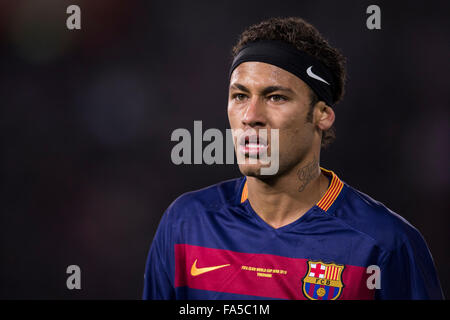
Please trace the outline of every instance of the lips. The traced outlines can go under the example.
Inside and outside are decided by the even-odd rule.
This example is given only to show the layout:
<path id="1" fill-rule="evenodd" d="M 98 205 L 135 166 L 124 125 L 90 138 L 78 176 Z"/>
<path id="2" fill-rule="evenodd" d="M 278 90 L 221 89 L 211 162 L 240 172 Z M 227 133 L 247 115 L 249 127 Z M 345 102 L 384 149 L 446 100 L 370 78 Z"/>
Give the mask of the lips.
<path id="1" fill-rule="evenodd" d="M 247 156 L 254 157 L 256 157 L 264 152 L 267 152 L 268 144 L 266 139 L 265 138 L 255 134 L 246 135 L 245 133 L 239 137 L 239 148 L 240 152 Z"/>

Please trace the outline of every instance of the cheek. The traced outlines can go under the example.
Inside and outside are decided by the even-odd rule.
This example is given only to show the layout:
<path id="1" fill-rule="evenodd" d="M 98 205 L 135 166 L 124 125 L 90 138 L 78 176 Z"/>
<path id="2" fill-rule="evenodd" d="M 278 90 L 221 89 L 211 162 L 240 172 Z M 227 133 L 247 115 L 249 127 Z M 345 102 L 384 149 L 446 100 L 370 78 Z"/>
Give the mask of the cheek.
<path id="1" fill-rule="evenodd" d="M 308 148 L 308 144 L 310 143 L 311 139 L 311 133 L 307 125 L 303 123 L 302 124 L 296 123 L 295 125 L 284 130 L 280 130 L 280 152 L 286 153 L 294 155 L 298 153 L 302 153 L 305 148 Z"/>
<path id="2" fill-rule="evenodd" d="M 298 144 L 300 135 L 298 133 L 299 129 L 294 129 L 290 130 L 288 129 L 286 130 L 282 130 L 280 133 L 280 147 L 284 150 L 288 150 L 295 149 Z"/>
<path id="3" fill-rule="evenodd" d="M 227 109 L 228 117 L 229 121 L 231 126 L 234 127 L 238 125 L 240 121 L 240 114 L 238 108 L 237 108 L 234 106 L 229 104 Z"/>

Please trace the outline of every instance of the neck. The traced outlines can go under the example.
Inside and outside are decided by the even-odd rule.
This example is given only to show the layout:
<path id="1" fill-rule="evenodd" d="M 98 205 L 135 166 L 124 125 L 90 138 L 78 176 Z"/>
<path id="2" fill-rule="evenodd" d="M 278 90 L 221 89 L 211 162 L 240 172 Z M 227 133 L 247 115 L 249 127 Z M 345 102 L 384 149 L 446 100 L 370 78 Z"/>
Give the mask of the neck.
<path id="1" fill-rule="evenodd" d="M 319 162 L 316 156 L 312 156 L 312 158 L 306 159 L 300 163 L 287 173 L 275 178 L 269 182 L 255 177 L 248 177 L 248 199 L 253 208 L 263 220 L 274 228 L 278 228 L 288 224 L 298 219 L 320 200 L 325 193 L 328 187 L 328 179 L 322 174 L 319 166 Z"/>

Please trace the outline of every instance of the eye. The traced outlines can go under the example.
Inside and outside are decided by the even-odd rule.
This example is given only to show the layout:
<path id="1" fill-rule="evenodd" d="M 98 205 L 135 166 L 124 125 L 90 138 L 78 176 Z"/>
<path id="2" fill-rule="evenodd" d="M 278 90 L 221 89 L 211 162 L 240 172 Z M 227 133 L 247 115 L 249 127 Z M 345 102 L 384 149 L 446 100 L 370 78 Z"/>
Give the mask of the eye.
<path id="1" fill-rule="evenodd" d="M 286 97 L 281 95 L 276 94 L 274 95 L 269 96 L 269 100 L 273 102 L 282 102 L 287 101 L 287 98 Z"/>
<path id="2" fill-rule="evenodd" d="M 235 93 L 237 94 L 233 94 L 232 97 L 235 100 L 240 102 L 244 101 L 247 97 L 245 94 L 239 93 Z"/>

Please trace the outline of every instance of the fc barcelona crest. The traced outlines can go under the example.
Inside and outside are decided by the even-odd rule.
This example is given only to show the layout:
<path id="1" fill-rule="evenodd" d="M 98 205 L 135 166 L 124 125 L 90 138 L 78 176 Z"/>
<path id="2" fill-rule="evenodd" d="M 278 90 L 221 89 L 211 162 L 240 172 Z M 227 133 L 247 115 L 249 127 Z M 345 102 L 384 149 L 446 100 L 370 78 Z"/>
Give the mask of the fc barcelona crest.
<path id="1" fill-rule="evenodd" d="M 342 274 L 344 269 L 344 265 L 339 265 L 332 263 L 324 263 L 320 261 L 308 261 L 308 269 L 306 274 L 302 281 L 302 290 L 305 297 L 311 300 L 334 300 L 338 299 L 342 292 L 344 285 L 342 281 Z"/>

